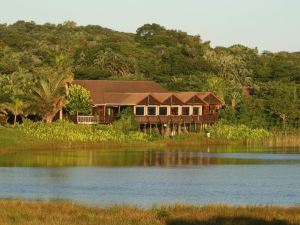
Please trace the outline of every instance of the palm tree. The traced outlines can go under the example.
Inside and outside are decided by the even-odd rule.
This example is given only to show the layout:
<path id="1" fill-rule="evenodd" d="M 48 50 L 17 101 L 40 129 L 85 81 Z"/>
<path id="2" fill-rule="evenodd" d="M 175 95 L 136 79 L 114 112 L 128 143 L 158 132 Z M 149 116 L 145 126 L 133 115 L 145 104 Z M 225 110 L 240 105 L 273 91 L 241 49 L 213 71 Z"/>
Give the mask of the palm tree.
<path id="1" fill-rule="evenodd" d="M 42 117 L 42 120 L 51 123 L 55 115 L 61 110 L 65 103 L 65 97 L 67 90 L 67 86 L 72 80 L 72 73 L 67 69 L 44 68 L 39 74 L 37 79 L 36 84 L 32 89 L 32 94 L 31 92 L 30 98 L 33 104 L 31 110 L 34 111 Z"/>
<path id="2" fill-rule="evenodd" d="M 2 106 L 3 109 L 11 112 L 14 116 L 14 125 L 16 124 L 17 116 L 19 115 L 23 115 L 24 113 L 24 111 L 27 105 L 21 98 L 15 97 L 11 97 L 9 102 L 3 103 Z"/>
<path id="3" fill-rule="evenodd" d="M 4 105 L 5 104 L 0 102 L 0 118 L 1 116 L 6 117 L 7 115 L 7 113 L 4 106 Z M 0 126 L 1 128 L 1 124 Z"/>
<path id="4" fill-rule="evenodd" d="M 10 101 L 10 100 L 9 96 L 5 93 L 3 92 L 5 92 L 3 86 L 4 88 L 5 84 L 0 82 L 0 85 L 3 85 L 1 86 L 0 87 L 1 88 L 3 89 L 0 89 L 0 117 L 5 118 L 7 118 L 8 113 L 6 107 L 6 103 Z M 0 126 L 1 128 L 1 124 Z"/>

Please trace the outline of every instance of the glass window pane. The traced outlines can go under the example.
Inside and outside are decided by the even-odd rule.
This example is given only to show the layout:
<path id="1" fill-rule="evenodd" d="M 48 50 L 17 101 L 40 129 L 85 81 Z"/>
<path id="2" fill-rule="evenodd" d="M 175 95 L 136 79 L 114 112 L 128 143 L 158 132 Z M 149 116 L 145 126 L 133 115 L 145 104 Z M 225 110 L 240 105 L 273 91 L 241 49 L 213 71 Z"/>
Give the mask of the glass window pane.
<path id="1" fill-rule="evenodd" d="M 167 107 L 160 107 L 159 110 L 159 115 L 167 115 Z"/>
<path id="2" fill-rule="evenodd" d="M 171 115 L 178 115 L 179 113 L 178 107 L 171 107 Z"/>
<path id="3" fill-rule="evenodd" d="M 136 107 L 136 115 L 144 115 L 144 107 Z"/>
<path id="4" fill-rule="evenodd" d="M 193 110 L 193 115 L 199 115 L 199 107 L 194 107 Z"/>
<path id="5" fill-rule="evenodd" d="M 190 113 L 190 107 L 182 107 L 182 115 L 189 115 Z"/>
<path id="6" fill-rule="evenodd" d="M 148 107 L 148 115 L 156 115 L 156 107 Z"/>

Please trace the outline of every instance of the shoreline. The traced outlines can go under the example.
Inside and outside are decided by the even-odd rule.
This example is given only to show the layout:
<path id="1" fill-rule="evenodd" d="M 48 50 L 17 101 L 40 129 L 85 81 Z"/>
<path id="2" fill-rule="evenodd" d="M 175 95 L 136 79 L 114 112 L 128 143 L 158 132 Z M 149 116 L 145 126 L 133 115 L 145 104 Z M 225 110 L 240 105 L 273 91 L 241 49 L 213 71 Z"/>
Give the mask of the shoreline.
<path id="1" fill-rule="evenodd" d="M 219 152 L 248 152 L 247 149 L 254 153 L 261 152 L 296 153 L 300 153 L 300 145 L 291 143 L 284 140 L 278 144 L 274 141 L 269 141 L 254 143 L 250 143 L 239 141 L 220 140 L 213 138 L 204 137 L 200 134 L 186 134 L 176 138 L 161 138 L 153 141 L 145 142 L 135 142 L 137 143 L 129 142 L 127 143 L 114 141 L 98 143 L 94 142 L 80 142 L 72 141 L 74 142 L 58 141 L 44 141 L 27 135 L 15 129 L 11 128 L 0 127 L 0 154 L 6 152 L 29 151 L 27 150 L 36 151 L 48 151 L 93 150 L 101 150 L 118 149 L 122 150 L 127 149 L 135 149 L 137 150 L 142 148 L 148 150 L 181 150 L 188 149 L 192 151 L 199 151 L 204 148 L 208 149 L 212 149 L 212 152 L 219 148 Z M 287 140 L 294 136 L 291 135 L 286 137 Z M 261 151 L 262 148 L 265 151 Z"/>

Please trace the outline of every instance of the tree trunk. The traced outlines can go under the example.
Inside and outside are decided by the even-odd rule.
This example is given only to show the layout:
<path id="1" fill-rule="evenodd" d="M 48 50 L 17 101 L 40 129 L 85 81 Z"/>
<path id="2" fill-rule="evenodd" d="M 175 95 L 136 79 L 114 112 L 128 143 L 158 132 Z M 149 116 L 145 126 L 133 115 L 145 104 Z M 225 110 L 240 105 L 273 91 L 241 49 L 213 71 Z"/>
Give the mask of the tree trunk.
<path id="1" fill-rule="evenodd" d="M 17 114 L 15 114 L 14 117 L 14 121 L 13 125 L 15 125 L 17 120 Z"/>
<path id="2" fill-rule="evenodd" d="M 18 112 L 17 107 L 15 108 L 14 119 L 14 124 L 13 125 L 15 126 L 17 120 L 17 116 Z"/>

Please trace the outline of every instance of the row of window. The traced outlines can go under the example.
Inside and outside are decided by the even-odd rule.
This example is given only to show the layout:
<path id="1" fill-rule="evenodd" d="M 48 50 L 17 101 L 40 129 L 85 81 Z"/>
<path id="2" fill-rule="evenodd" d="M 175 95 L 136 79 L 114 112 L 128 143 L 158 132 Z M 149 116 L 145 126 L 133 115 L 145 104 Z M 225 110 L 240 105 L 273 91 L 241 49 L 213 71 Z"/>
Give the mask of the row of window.
<path id="1" fill-rule="evenodd" d="M 142 106 L 136 106 L 135 109 L 135 114 L 139 116 L 149 115 L 150 116 L 154 116 L 158 115 L 162 116 L 173 115 L 202 115 L 202 107 L 200 106 L 193 107 L 187 106 L 181 106 L 183 107 L 175 106 L 170 106 L 172 107 L 164 106 L 146 106 L 148 107 Z M 180 110 L 181 108 L 181 112 Z"/>

